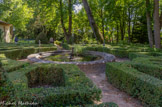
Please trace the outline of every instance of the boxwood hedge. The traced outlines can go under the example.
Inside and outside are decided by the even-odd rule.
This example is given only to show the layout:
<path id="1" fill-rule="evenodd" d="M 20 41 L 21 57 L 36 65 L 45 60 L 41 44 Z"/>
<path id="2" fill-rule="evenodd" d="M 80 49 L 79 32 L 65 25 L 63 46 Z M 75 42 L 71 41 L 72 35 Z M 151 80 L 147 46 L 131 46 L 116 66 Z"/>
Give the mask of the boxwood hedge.
<path id="1" fill-rule="evenodd" d="M 70 106 L 66 106 L 69 107 L 118 107 L 118 105 L 112 102 L 105 102 L 107 103 L 103 103 L 98 105 L 95 104 L 91 105 L 84 105 Z"/>
<path id="2" fill-rule="evenodd" d="M 19 49 L 21 48 L 8 50 L 0 51 L 0 54 L 5 54 L 5 55 L 7 58 L 14 59 L 14 60 L 26 58 L 28 55 L 35 53 L 49 51 L 53 51 L 57 49 L 56 47 L 39 47 L 41 48 L 37 47 L 30 47 L 32 48 L 22 47 L 24 48 Z"/>
<path id="3" fill-rule="evenodd" d="M 0 102 L 3 101 L 11 101 L 11 97 L 13 96 L 13 88 L 11 82 L 10 83 L 5 75 L 6 72 L 5 71 L 2 66 L 1 59 L 0 60 Z"/>
<path id="4" fill-rule="evenodd" d="M 1 62 L 2 65 L 4 70 L 7 72 L 11 72 L 19 69 L 28 65 L 30 64 L 27 62 L 18 61 L 9 59 L 10 58 L 5 58 L 7 57 L 3 54 L 0 54 L 0 58 Z"/>
<path id="5" fill-rule="evenodd" d="M 146 104 L 153 107 L 161 107 L 162 105 L 162 80 L 155 78 L 154 77 L 141 72 L 139 72 L 139 71 L 124 63 L 107 63 L 106 70 L 106 74 L 108 78 L 108 81 L 112 83 L 115 86 L 131 95 L 131 96 L 136 97 Z"/>
<path id="6" fill-rule="evenodd" d="M 80 71 L 80 70 L 77 66 L 73 65 L 59 65 L 47 64 L 41 65 L 32 65 L 13 72 L 8 73 L 7 75 L 9 79 L 9 81 L 11 81 L 15 90 L 14 93 L 14 100 L 17 101 L 21 101 L 25 102 L 26 101 L 31 102 L 35 102 L 39 103 L 39 106 L 63 106 L 91 104 L 92 104 L 94 100 L 99 100 L 101 96 L 101 90 L 96 87 L 92 82 L 92 81 L 87 78 L 84 73 Z M 45 87 L 39 86 L 41 87 L 30 88 L 28 85 L 28 81 L 27 74 L 35 70 L 41 69 L 45 72 L 46 70 L 53 69 L 53 68 L 60 69 L 64 70 L 63 71 L 64 76 L 63 76 L 65 80 L 64 81 L 64 85 L 62 86 L 49 87 Z"/>
<path id="7" fill-rule="evenodd" d="M 157 57 L 161 56 L 162 58 L 162 53 L 160 52 L 133 52 L 129 53 L 129 59 L 132 60 L 138 57 L 148 57 L 152 56 Z"/>

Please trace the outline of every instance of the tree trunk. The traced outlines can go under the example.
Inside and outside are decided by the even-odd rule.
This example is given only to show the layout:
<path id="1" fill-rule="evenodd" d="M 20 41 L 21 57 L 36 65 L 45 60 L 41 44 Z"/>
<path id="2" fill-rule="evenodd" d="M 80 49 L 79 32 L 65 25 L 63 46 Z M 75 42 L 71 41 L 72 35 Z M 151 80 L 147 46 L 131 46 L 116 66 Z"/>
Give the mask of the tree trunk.
<path id="1" fill-rule="evenodd" d="M 65 35 L 67 42 L 69 38 L 68 37 L 68 32 L 67 34 L 66 29 L 64 25 L 63 17 L 63 13 L 62 0 L 60 0 L 60 8 L 61 20 L 61 24 L 64 32 L 64 36 Z"/>
<path id="2" fill-rule="evenodd" d="M 72 28 L 72 0 L 69 0 L 69 29 L 68 33 L 64 25 L 63 16 L 63 11 L 62 0 L 60 0 L 60 6 L 61 20 L 61 24 L 64 32 L 65 38 L 66 36 L 67 43 L 70 43 L 71 34 Z"/>
<path id="3" fill-rule="evenodd" d="M 119 27 L 117 22 L 117 44 L 119 41 Z"/>
<path id="4" fill-rule="evenodd" d="M 84 7 L 86 11 L 89 21 L 91 27 L 98 40 L 101 42 L 99 43 L 103 43 L 104 42 L 104 38 L 102 34 L 100 32 L 97 25 L 96 24 L 94 19 L 90 8 L 88 4 L 87 0 L 82 0 L 82 1 L 84 5 Z"/>
<path id="5" fill-rule="evenodd" d="M 122 22 L 122 20 L 120 20 L 120 25 L 121 37 L 122 42 L 124 39 L 124 26 Z"/>
<path id="6" fill-rule="evenodd" d="M 104 38 L 104 20 L 103 16 L 104 18 L 103 9 L 101 9 L 101 13 L 102 25 L 102 34 Z"/>
<path id="7" fill-rule="evenodd" d="M 69 0 L 69 33 L 68 31 L 69 35 L 68 33 L 69 37 L 71 37 L 72 33 L 71 34 L 72 30 L 72 0 Z"/>
<path id="8" fill-rule="evenodd" d="M 160 41 L 161 43 L 160 38 L 160 25 L 159 12 L 159 0 L 154 0 L 154 32 L 155 46 L 156 48 L 160 49 L 161 45 L 161 44 Z"/>
<path id="9" fill-rule="evenodd" d="M 160 21 L 160 29 L 162 29 L 162 12 L 161 10 Z"/>
<path id="10" fill-rule="evenodd" d="M 150 12 L 151 14 L 150 9 L 150 0 L 146 0 L 146 10 L 147 8 L 146 12 L 147 24 L 148 37 L 149 41 L 149 44 L 152 49 L 153 47 L 153 39 L 152 32 L 151 23 L 151 19 Z"/>
<path id="11" fill-rule="evenodd" d="M 128 11 L 128 19 L 129 17 L 128 24 L 128 43 L 132 42 L 131 41 L 131 36 L 130 38 L 131 34 L 130 36 L 131 30 L 130 32 L 131 26 L 131 15 L 130 11 L 131 13 L 130 8 L 129 6 Z"/>

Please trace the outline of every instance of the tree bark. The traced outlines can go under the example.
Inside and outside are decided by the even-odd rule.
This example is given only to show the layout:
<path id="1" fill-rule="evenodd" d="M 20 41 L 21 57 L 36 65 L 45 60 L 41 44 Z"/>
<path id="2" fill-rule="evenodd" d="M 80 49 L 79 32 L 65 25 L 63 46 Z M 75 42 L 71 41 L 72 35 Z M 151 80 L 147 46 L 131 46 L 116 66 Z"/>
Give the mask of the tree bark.
<path id="1" fill-rule="evenodd" d="M 152 49 L 153 47 L 153 39 L 152 30 L 151 23 L 151 19 L 150 12 L 151 14 L 150 9 L 150 0 L 146 0 L 146 10 L 147 8 L 146 12 L 147 24 L 148 37 L 149 41 L 149 44 Z"/>
<path id="2" fill-rule="evenodd" d="M 104 16 L 103 9 L 101 9 L 101 13 L 102 25 L 102 34 L 104 38 Z"/>
<path id="3" fill-rule="evenodd" d="M 120 25 L 121 37 L 122 42 L 124 39 L 124 31 L 125 27 L 124 29 L 124 23 L 122 22 L 122 18 L 120 21 Z"/>
<path id="4" fill-rule="evenodd" d="M 91 27 L 95 35 L 100 42 L 101 43 L 105 42 L 104 41 L 104 38 L 102 34 L 100 32 L 97 25 L 96 24 L 94 19 L 90 8 L 88 4 L 87 0 L 82 0 L 83 4 L 87 14 L 89 21 Z"/>
<path id="5" fill-rule="evenodd" d="M 129 44 L 131 41 L 131 36 L 130 38 L 131 34 L 130 36 L 131 32 L 130 29 L 131 31 L 131 11 L 129 6 L 128 11 L 128 20 L 129 18 L 128 23 L 128 40 Z"/>
<path id="6" fill-rule="evenodd" d="M 117 44 L 119 41 L 119 27 L 117 22 Z"/>
<path id="7" fill-rule="evenodd" d="M 61 19 L 61 24 L 64 32 L 65 38 L 66 36 L 67 43 L 70 43 L 71 34 L 72 28 L 72 0 L 69 0 L 69 29 L 68 33 L 64 25 L 63 15 L 63 11 L 62 0 L 60 0 L 60 5 Z"/>
<path id="8" fill-rule="evenodd" d="M 160 41 L 161 43 L 160 36 L 160 24 L 159 11 L 159 0 L 154 0 L 154 35 L 155 43 L 155 47 L 159 49 L 161 48 L 161 44 Z"/>
<path id="9" fill-rule="evenodd" d="M 71 37 L 72 33 L 72 0 L 69 0 L 69 30 L 68 34 L 69 32 L 69 37 Z"/>
<path id="10" fill-rule="evenodd" d="M 160 29 L 162 29 L 162 12 L 161 10 L 160 21 Z"/>

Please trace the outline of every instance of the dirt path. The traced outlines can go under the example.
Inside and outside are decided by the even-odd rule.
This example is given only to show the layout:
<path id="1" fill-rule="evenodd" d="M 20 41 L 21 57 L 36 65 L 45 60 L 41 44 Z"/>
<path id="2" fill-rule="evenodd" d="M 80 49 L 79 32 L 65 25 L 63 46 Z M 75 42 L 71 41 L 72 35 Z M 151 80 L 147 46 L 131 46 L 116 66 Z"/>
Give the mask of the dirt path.
<path id="1" fill-rule="evenodd" d="M 142 106 L 138 100 L 133 98 L 124 92 L 121 91 L 110 84 L 106 78 L 105 72 L 105 68 L 106 68 L 105 64 L 102 64 L 102 65 L 88 66 L 79 66 L 82 71 L 85 72 L 85 73 L 87 76 L 88 77 L 102 90 L 102 98 L 100 102 L 96 102 L 96 103 L 109 102 L 113 102 L 117 104 L 118 104 L 119 107 L 142 107 Z M 117 58 L 116 62 L 122 62 L 128 60 L 126 59 L 121 59 Z"/>

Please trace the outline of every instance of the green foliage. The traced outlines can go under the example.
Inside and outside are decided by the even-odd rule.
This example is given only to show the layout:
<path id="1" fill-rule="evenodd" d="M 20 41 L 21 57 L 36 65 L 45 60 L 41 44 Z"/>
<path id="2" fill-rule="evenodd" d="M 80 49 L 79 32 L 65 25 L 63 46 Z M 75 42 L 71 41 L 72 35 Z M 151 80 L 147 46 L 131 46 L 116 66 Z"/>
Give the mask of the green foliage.
<path id="1" fill-rule="evenodd" d="M 54 44 L 59 45 L 57 46 L 61 46 L 61 41 L 56 40 L 55 42 L 54 40 Z"/>
<path id="2" fill-rule="evenodd" d="M 22 0 L 6 0 L 1 3 L 0 4 L 0 9 L 4 11 L 0 12 L 1 19 L 5 20 L 13 25 L 16 29 L 16 30 L 21 31 L 27 30 L 26 29 L 26 23 L 27 25 L 32 17 L 33 19 L 33 13 L 32 8 L 29 8 L 27 3 Z"/>
<path id="3" fill-rule="evenodd" d="M 77 66 L 73 65 L 62 65 L 44 64 L 34 65 L 23 68 L 14 72 L 8 73 L 9 81 L 11 81 L 13 85 L 15 90 L 14 95 L 15 93 L 15 97 L 14 100 L 17 101 L 21 101 L 26 102 L 24 101 L 34 102 L 32 101 L 39 103 L 39 106 L 66 106 L 75 105 L 82 104 L 80 105 L 88 104 L 92 104 L 94 100 L 99 100 L 101 96 L 101 90 L 96 87 L 93 83 L 93 82 L 88 79 L 83 72 L 81 72 L 79 68 Z M 59 72 L 61 68 L 62 71 L 63 69 L 63 76 L 65 80 L 65 86 L 52 87 L 46 88 L 41 87 L 37 88 L 29 88 L 28 83 L 28 79 L 26 75 L 31 72 L 34 73 L 33 70 L 35 70 L 39 72 L 43 71 L 47 73 L 48 69 L 54 69 L 59 71 L 54 72 L 53 76 Z M 41 76 L 42 77 L 48 79 L 48 78 Z M 34 75 L 31 76 L 35 76 L 35 73 Z M 58 82 L 60 81 L 55 81 Z"/>
<path id="4" fill-rule="evenodd" d="M 140 72 L 137 70 L 131 67 L 131 65 L 128 65 L 124 63 L 107 63 L 106 70 L 106 74 L 108 78 L 108 81 L 112 83 L 115 86 L 131 95 L 131 96 L 136 97 L 139 99 L 143 102 L 150 106 L 155 106 L 159 107 L 162 106 L 162 102 L 161 98 L 162 94 L 162 80 L 160 80 L 144 73 Z M 148 69 L 149 68 L 145 69 L 148 70 Z"/>
<path id="5" fill-rule="evenodd" d="M 69 50 L 70 50 L 70 46 L 68 44 L 64 43 L 63 42 L 62 46 L 64 49 Z"/>
<path id="6" fill-rule="evenodd" d="M 41 32 L 36 38 L 35 43 L 38 44 L 39 44 L 39 39 L 41 43 L 42 44 L 48 44 L 49 42 L 49 41 L 46 34 L 43 32 Z"/>

